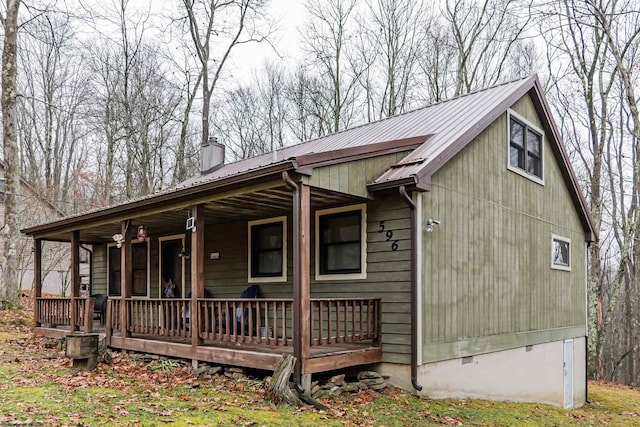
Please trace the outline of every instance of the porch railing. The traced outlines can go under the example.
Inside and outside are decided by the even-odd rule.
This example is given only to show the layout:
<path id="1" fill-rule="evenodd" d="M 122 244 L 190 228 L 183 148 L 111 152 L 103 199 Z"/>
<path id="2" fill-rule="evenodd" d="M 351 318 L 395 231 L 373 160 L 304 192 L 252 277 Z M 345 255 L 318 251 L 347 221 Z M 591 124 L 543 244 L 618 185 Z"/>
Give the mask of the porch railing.
<path id="1" fill-rule="evenodd" d="M 45 327 L 54 328 L 61 326 L 71 326 L 71 315 L 72 299 L 69 297 L 38 297 L 35 302 L 37 306 L 35 322 Z M 75 298 L 75 315 L 74 324 L 77 330 L 83 329 L 87 332 L 92 331 L 93 300 L 86 298 Z"/>
<path id="2" fill-rule="evenodd" d="M 200 317 L 198 336 L 204 340 L 243 343 L 271 346 L 293 346 L 293 299 L 199 299 L 197 303 Z M 311 346 L 326 346 L 370 341 L 374 345 L 379 345 L 381 330 L 381 299 L 348 298 L 346 299 L 311 299 Z M 190 318 L 191 299 L 159 299 L 147 300 L 127 299 L 127 331 L 132 333 L 170 337 L 191 337 Z M 113 331 L 121 331 L 120 322 L 121 299 L 109 299 L 109 316 L 108 335 Z"/>
<path id="3" fill-rule="evenodd" d="M 293 300 L 289 299 L 204 299 L 198 301 L 201 318 L 199 336 L 203 339 L 237 342 L 247 342 L 258 344 L 281 346 L 292 346 L 293 325 L 292 321 L 293 305 Z"/>
<path id="4" fill-rule="evenodd" d="M 192 336 L 189 325 L 190 299 L 126 299 L 127 313 L 127 332 L 170 337 L 179 337 L 188 338 Z M 109 308 L 109 316 L 110 322 L 107 329 L 121 331 L 121 299 L 112 298 L 108 300 Z"/>
<path id="5" fill-rule="evenodd" d="M 381 331 L 381 299 L 351 298 L 353 299 L 311 299 L 312 316 L 311 341 L 311 346 L 320 346 L 345 343 L 354 343 L 362 341 L 372 340 L 374 345 L 378 345 Z"/>

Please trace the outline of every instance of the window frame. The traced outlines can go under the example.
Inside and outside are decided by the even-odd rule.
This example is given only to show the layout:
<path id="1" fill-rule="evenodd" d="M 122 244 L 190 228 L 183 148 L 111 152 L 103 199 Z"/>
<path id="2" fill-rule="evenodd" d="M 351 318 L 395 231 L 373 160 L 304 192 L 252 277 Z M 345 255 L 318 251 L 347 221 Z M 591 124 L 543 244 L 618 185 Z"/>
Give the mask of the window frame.
<path id="1" fill-rule="evenodd" d="M 551 268 L 555 270 L 571 271 L 571 251 L 572 253 L 571 244 L 571 239 L 563 236 L 552 234 L 551 237 Z M 568 244 L 568 265 L 560 264 L 556 263 L 554 258 L 555 248 L 555 241 L 566 243 Z"/>
<path id="2" fill-rule="evenodd" d="M 320 210 L 315 211 L 315 279 L 318 281 L 367 279 L 367 230 L 366 203 L 361 204 L 352 205 Z M 360 272 L 346 273 L 322 273 L 320 268 L 321 264 L 320 256 L 322 251 L 320 246 L 321 240 L 321 231 L 320 229 L 321 217 L 326 216 L 345 213 L 360 210 Z"/>
<path id="3" fill-rule="evenodd" d="M 544 178 L 545 165 L 544 158 L 545 135 L 543 131 L 534 124 L 513 110 L 509 109 L 507 115 L 507 169 L 541 185 L 545 185 Z M 523 133 L 525 137 L 524 143 L 525 161 L 526 163 L 529 153 L 531 152 L 528 148 L 526 136 L 528 131 L 531 131 L 540 136 L 540 151 L 539 155 L 540 161 L 540 177 L 527 171 L 525 163 L 525 170 L 519 167 L 511 164 L 511 145 L 512 147 L 511 134 L 512 120 L 514 120 L 524 127 Z"/>
<path id="4" fill-rule="evenodd" d="M 132 293 L 131 299 L 146 299 L 150 298 L 150 259 L 151 255 L 150 246 L 150 239 L 145 239 L 147 240 L 142 242 L 138 241 L 132 241 L 132 246 L 146 244 L 147 255 L 146 258 L 146 295 L 133 295 Z M 106 257 L 107 261 L 107 296 L 115 298 L 120 298 L 123 296 L 121 294 L 117 295 L 110 293 L 110 262 L 111 252 L 110 248 L 118 245 L 115 243 L 108 243 L 106 251 L 107 251 Z"/>
<path id="5" fill-rule="evenodd" d="M 158 272 L 159 296 L 162 297 L 163 293 L 164 284 L 163 283 L 163 271 L 162 267 L 163 259 L 162 260 L 163 252 L 163 247 L 162 243 L 165 241 L 180 240 L 182 244 L 183 249 L 189 251 L 189 248 L 186 248 L 185 245 L 186 238 L 185 234 L 176 234 L 172 235 L 162 236 L 158 238 Z M 186 280 L 185 282 L 186 266 L 185 259 L 183 256 L 181 259 L 181 273 L 180 294 L 183 299 L 185 295 L 185 290 Z"/>
<path id="6" fill-rule="evenodd" d="M 287 282 L 287 216 L 280 216 L 258 220 L 249 221 L 247 227 L 248 252 L 247 269 L 247 275 L 249 283 L 283 282 Z M 274 223 L 282 223 L 282 271 L 280 275 L 268 276 L 253 276 L 252 260 L 253 256 L 253 242 L 252 227 L 270 224 Z"/>

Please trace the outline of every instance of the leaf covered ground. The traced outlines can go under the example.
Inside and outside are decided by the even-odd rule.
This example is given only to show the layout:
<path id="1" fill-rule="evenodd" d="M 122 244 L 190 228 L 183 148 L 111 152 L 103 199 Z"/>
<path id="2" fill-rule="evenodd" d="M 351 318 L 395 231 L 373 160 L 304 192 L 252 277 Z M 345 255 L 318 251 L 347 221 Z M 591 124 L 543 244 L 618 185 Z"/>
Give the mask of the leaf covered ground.
<path id="1" fill-rule="evenodd" d="M 113 364 L 99 364 L 96 370 L 88 372 L 74 370 L 56 341 L 34 338 L 31 333 L 32 322 L 26 312 L 0 311 L 0 425 L 97 426 L 155 426 L 160 425 L 183 426 L 290 426 L 294 425 L 317 426 L 481 425 L 486 426 L 530 425 L 535 426 L 602 425 L 619 426 L 640 425 L 640 391 L 631 388 L 601 384 L 590 384 L 591 404 L 572 412 L 545 405 L 490 402 L 475 400 L 437 400 L 421 399 L 396 389 L 378 393 L 369 391 L 322 402 L 330 408 L 322 411 L 310 407 L 294 408 L 273 406 L 265 402 L 265 384 L 261 378 L 233 379 L 220 375 L 193 376 L 190 365 L 169 360 L 155 360 L 148 364 L 134 354 L 112 352 Z"/>

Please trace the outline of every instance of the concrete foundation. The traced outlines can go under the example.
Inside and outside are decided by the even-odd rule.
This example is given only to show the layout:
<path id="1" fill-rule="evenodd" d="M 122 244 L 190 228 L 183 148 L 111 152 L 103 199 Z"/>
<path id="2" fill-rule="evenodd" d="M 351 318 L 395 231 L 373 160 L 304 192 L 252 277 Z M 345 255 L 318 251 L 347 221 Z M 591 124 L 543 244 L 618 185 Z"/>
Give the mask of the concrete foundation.
<path id="1" fill-rule="evenodd" d="M 418 383 L 424 387 L 418 394 L 434 398 L 471 398 L 506 401 L 544 403 L 564 407 L 568 409 L 582 406 L 586 401 L 585 337 L 541 344 L 462 358 L 423 364 L 418 367 Z M 383 363 L 378 366 L 378 372 L 389 376 L 389 383 L 410 391 L 415 391 L 411 385 L 410 365 Z M 570 359 L 565 362 L 565 353 Z"/>

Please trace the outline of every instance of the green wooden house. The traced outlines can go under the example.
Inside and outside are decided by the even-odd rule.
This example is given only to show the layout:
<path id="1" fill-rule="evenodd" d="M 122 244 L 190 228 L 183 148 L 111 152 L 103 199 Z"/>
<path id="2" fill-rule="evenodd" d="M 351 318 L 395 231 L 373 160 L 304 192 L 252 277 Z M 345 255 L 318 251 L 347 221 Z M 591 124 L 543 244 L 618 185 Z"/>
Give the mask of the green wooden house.
<path id="1" fill-rule="evenodd" d="M 586 338 L 586 248 L 597 236 L 538 79 L 533 76 L 225 166 L 222 146 L 213 141 L 202 149 L 203 174 L 165 191 L 119 204 L 23 229 L 34 238 L 37 270 L 44 240 L 70 241 L 75 293 L 68 299 L 41 298 L 36 274 L 36 334 L 59 336 L 79 329 L 90 330 L 93 299 L 79 298 L 78 249 L 82 243 L 91 246 L 91 294 L 108 294 L 106 333 L 111 347 L 262 369 L 273 369 L 285 352 L 297 357 L 294 381 L 307 390 L 313 375 L 368 364 L 388 376 L 391 383 L 430 397 L 468 397 L 543 402 L 574 408 L 586 400 L 585 356 Z"/>

